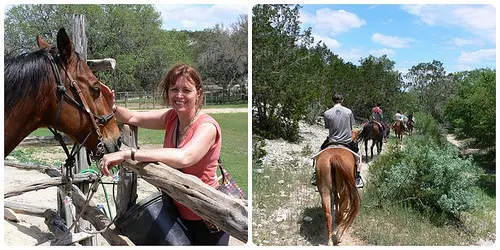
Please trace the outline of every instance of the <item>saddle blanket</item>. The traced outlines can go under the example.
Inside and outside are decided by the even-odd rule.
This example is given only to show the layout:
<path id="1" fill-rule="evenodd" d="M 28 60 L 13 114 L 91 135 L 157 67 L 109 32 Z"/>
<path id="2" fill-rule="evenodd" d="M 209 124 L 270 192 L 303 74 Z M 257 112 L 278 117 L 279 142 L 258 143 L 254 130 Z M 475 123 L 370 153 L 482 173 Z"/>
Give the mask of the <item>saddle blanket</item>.
<path id="1" fill-rule="evenodd" d="M 355 159 L 358 163 L 361 162 L 361 156 L 348 148 L 344 146 L 340 145 L 331 145 L 326 148 L 315 154 L 316 155 L 311 156 L 311 159 L 316 160 L 316 159 L 324 150 L 332 148 L 339 148 L 344 149 L 352 153 L 355 157 Z"/>

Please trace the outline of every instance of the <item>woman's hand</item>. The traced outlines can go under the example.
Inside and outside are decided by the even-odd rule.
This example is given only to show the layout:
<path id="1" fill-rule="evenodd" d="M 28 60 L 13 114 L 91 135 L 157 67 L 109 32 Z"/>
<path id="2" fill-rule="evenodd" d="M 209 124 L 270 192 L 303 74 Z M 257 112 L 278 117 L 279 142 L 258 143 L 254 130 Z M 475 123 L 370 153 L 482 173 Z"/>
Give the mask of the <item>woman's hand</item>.
<path id="1" fill-rule="evenodd" d="M 117 151 L 119 152 L 109 153 L 104 155 L 99 165 L 99 168 L 102 174 L 106 175 L 104 176 L 109 176 L 110 174 L 110 169 L 111 169 L 115 166 L 123 162 L 125 162 L 124 161 L 128 151 Z"/>
<path id="2" fill-rule="evenodd" d="M 112 90 L 107 86 L 102 83 L 101 84 L 102 88 L 101 86 L 102 93 L 106 101 L 109 106 L 112 110 L 115 104 L 115 94 L 114 90 Z"/>

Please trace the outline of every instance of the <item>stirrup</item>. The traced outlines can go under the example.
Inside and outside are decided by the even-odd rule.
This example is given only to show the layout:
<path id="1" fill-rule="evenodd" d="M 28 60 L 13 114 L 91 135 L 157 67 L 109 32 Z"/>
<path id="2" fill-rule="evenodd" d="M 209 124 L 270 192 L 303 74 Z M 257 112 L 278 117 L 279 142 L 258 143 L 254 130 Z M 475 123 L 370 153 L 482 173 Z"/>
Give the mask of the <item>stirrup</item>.
<path id="1" fill-rule="evenodd" d="M 361 177 L 359 178 L 360 179 L 356 178 L 356 187 L 359 188 L 363 188 L 364 186 L 364 182 L 362 178 Z M 357 181 L 359 180 L 359 182 Z"/>

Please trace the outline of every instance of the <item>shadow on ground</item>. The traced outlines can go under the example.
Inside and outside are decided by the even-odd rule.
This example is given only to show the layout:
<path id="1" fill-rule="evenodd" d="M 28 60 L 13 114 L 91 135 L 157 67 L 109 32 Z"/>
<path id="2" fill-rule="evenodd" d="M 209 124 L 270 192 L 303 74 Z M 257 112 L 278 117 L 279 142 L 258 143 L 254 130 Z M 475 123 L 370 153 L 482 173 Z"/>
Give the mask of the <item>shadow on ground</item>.
<path id="1" fill-rule="evenodd" d="M 302 218 L 309 217 L 313 219 L 308 222 L 304 220 L 300 220 L 300 235 L 304 237 L 312 246 L 325 245 L 327 242 L 327 236 L 326 229 L 325 216 L 323 212 L 321 207 L 313 207 L 311 208 L 305 208 L 303 211 Z"/>

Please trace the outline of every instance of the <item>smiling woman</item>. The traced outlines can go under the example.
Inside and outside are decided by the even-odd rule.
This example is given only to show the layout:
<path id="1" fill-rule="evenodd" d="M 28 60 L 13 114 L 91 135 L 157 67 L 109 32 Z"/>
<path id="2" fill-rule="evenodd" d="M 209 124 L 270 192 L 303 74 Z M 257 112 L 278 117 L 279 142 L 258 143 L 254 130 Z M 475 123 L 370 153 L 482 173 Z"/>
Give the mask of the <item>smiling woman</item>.
<path id="1" fill-rule="evenodd" d="M 210 116 L 201 110 L 204 96 L 202 79 L 200 73 L 192 67 L 186 64 L 181 63 L 173 66 L 167 73 L 160 84 L 165 104 L 173 108 L 168 109 L 140 112 L 117 106 L 113 103 L 109 103 L 115 111 L 115 117 L 123 123 L 149 129 L 165 130 L 163 148 L 153 149 L 127 150 L 105 155 L 99 167 L 102 173 L 109 175 L 110 169 L 128 159 L 145 162 L 162 162 L 187 174 L 195 176 L 208 185 L 215 188 L 220 185 L 215 177 L 222 143 L 221 130 L 219 124 Z M 180 227 L 186 230 L 171 230 L 167 234 L 178 234 L 175 238 L 189 238 L 193 245 L 228 245 L 230 235 L 221 230 L 214 232 L 209 229 L 202 218 L 184 205 L 172 200 L 178 210 L 167 214 L 174 217 L 165 219 L 180 224 Z M 166 242 L 157 242 L 148 240 L 148 244 L 163 244 Z M 169 242 L 166 244 L 174 244 L 178 242 Z"/>

